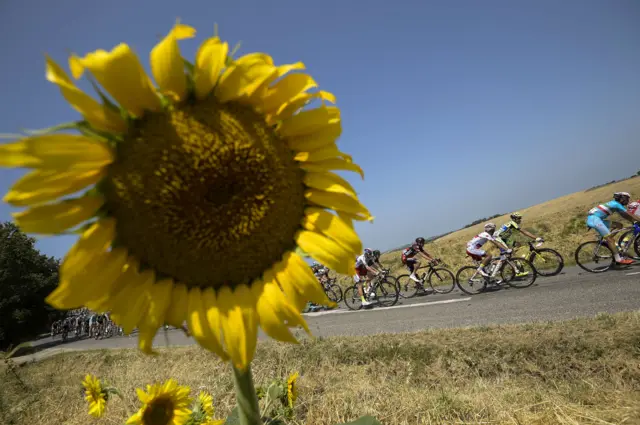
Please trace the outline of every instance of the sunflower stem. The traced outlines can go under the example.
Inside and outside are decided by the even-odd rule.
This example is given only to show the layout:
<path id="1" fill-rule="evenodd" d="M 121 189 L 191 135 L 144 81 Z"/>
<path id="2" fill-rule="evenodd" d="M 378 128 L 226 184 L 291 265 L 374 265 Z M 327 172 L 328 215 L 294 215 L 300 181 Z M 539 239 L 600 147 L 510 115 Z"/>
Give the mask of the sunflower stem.
<path id="1" fill-rule="evenodd" d="M 236 390 L 236 394 L 240 424 L 243 425 L 262 425 L 262 421 L 260 411 L 258 400 L 254 386 L 250 365 L 248 365 L 246 371 L 242 371 L 233 366 L 234 378 L 234 382 Z"/>

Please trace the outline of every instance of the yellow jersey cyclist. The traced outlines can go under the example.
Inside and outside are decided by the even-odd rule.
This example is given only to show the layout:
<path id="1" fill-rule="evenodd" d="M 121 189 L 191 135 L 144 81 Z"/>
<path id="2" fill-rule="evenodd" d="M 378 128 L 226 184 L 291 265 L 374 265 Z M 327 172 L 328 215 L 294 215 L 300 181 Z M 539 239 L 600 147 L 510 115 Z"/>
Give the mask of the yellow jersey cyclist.
<path id="1" fill-rule="evenodd" d="M 628 265 L 633 263 L 634 261 L 630 259 L 623 259 L 620 255 L 615 240 L 610 230 L 611 222 L 607 218 L 616 212 L 625 219 L 632 222 L 640 220 L 638 217 L 629 213 L 626 208 L 631 198 L 630 194 L 626 192 L 616 192 L 613 196 L 613 200 L 596 206 L 589 211 L 586 222 L 587 226 L 597 231 L 605 240 L 609 248 L 613 252 L 616 263 L 622 265 Z"/>
<path id="2" fill-rule="evenodd" d="M 515 244 L 513 238 L 514 232 L 518 232 L 538 242 L 543 242 L 544 239 L 536 236 L 521 227 L 522 216 L 519 212 L 515 212 L 510 215 L 511 221 L 501 226 L 495 233 L 495 238 L 509 247 L 513 248 Z M 519 272 L 515 275 L 518 277 L 526 276 L 529 272 Z"/>

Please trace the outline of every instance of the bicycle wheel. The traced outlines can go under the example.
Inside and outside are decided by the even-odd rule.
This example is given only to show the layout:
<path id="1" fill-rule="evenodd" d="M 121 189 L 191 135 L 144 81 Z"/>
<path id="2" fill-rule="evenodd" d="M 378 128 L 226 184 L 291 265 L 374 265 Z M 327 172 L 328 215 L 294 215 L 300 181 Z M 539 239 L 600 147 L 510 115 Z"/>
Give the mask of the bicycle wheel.
<path id="1" fill-rule="evenodd" d="M 400 297 L 407 299 L 416 296 L 420 288 L 420 285 L 409 277 L 409 275 L 402 275 L 397 278 L 396 283 L 396 287 Z"/>
<path id="2" fill-rule="evenodd" d="M 564 266 L 564 261 L 562 255 L 555 250 L 548 248 L 541 248 L 531 253 L 530 260 L 539 275 L 547 277 L 554 276 L 560 273 Z"/>
<path id="3" fill-rule="evenodd" d="M 613 266 L 614 262 L 613 252 L 611 250 L 606 244 L 599 241 L 588 241 L 579 245 L 575 253 L 575 258 L 577 265 L 586 271 L 594 273 L 600 273 L 608 270 Z"/>
<path id="4" fill-rule="evenodd" d="M 326 287 L 324 290 L 325 294 L 326 294 L 328 299 L 334 303 L 338 303 L 340 299 L 340 294 L 336 293 L 333 287 Z"/>
<path id="5" fill-rule="evenodd" d="M 334 283 L 333 283 L 329 285 L 329 289 L 333 291 L 336 295 L 336 299 L 330 299 L 333 301 L 337 303 L 341 302 L 343 299 L 343 292 L 340 286 Z"/>
<path id="6" fill-rule="evenodd" d="M 487 282 L 486 278 L 477 272 L 477 266 L 465 266 L 458 270 L 456 274 L 456 282 L 459 288 L 464 292 L 470 295 L 474 295 L 482 292 L 486 288 Z"/>
<path id="7" fill-rule="evenodd" d="M 640 242 L 638 241 L 639 237 L 635 235 L 633 230 L 629 230 L 620 236 L 617 242 L 617 244 L 620 254 L 635 260 L 640 260 Z M 627 238 L 629 239 L 624 243 L 622 241 Z"/>
<path id="8" fill-rule="evenodd" d="M 522 258 L 511 258 L 503 263 L 501 274 L 505 282 L 509 285 L 516 288 L 525 288 L 531 286 L 535 281 L 537 277 L 537 271 L 531 262 Z M 504 279 L 508 275 L 510 279 Z"/>
<path id="9" fill-rule="evenodd" d="M 350 310 L 360 310 L 362 307 L 362 302 L 360 297 L 358 293 L 357 287 L 355 285 L 348 288 L 344 291 L 344 301 L 347 306 Z"/>
<path id="10" fill-rule="evenodd" d="M 369 301 L 373 301 L 377 302 L 380 307 L 390 307 L 398 302 L 398 288 L 392 283 L 386 280 L 383 280 L 376 285 L 375 300 L 373 300 L 369 296 Z"/>
<path id="11" fill-rule="evenodd" d="M 434 292 L 442 294 L 446 294 L 452 292 L 454 288 L 456 283 L 456 279 L 453 273 L 449 270 L 445 268 L 433 268 L 429 274 L 427 280 L 431 288 Z"/>

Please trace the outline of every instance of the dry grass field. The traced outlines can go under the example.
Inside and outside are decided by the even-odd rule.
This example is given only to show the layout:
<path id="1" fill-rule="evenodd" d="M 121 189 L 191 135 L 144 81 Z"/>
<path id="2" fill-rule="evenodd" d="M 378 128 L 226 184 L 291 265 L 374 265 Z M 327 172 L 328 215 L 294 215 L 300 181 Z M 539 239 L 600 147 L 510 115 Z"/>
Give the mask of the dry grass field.
<path id="1" fill-rule="evenodd" d="M 602 314 L 595 317 L 564 322 L 425 331 L 419 333 L 318 339 L 306 339 L 299 345 L 285 345 L 271 341 L 260 344 L 253 368 L 257 384 L 265 384 L 275 377 L 287 377 L 291 372 L 300 371 L 299 398 L 291 424 L 336 424 L 366 414 L 375 415 L 384 425 L 407 424 L 640 424 L 640 312 L 610 315 Z M 205 389 L 213 394 L 217 417 L 224 417 L 235 403 L 230 368 L 197 346 L 161 350 L 158 357 L 145 356 L 134 350 L 123 349 L 70 353 L 20 367 L 18 373 L 25 385 L 0 368 L 0 423 L 4 425 L 79 424 L 120 425 L 126 415 L 122 403 L 116 399 L 109 403 L 105 418 L 95 420 L 87 415 L 80 382 L 86 373 L 95 374 L 121 389 L 132 411 L 135 400 L 134 388 L 155 381 L 173 377 L 194 390 Z"/>

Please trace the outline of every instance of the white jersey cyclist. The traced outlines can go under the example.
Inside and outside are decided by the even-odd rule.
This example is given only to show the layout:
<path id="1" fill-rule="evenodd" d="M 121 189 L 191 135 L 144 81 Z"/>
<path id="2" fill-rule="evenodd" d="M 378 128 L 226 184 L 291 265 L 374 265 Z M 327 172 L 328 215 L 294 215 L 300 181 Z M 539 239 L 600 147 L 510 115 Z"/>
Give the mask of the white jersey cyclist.
<path id="1" fill-rule="evenodd" d="M 496 239 L 494 236 L 485 231 L 480 233 L 477 235 L 467 243 L 467 253 L 473 258 L 479 257 L 483 257 L 487 252 L 481 249 L 488 241 L 495 241 Z"/>

